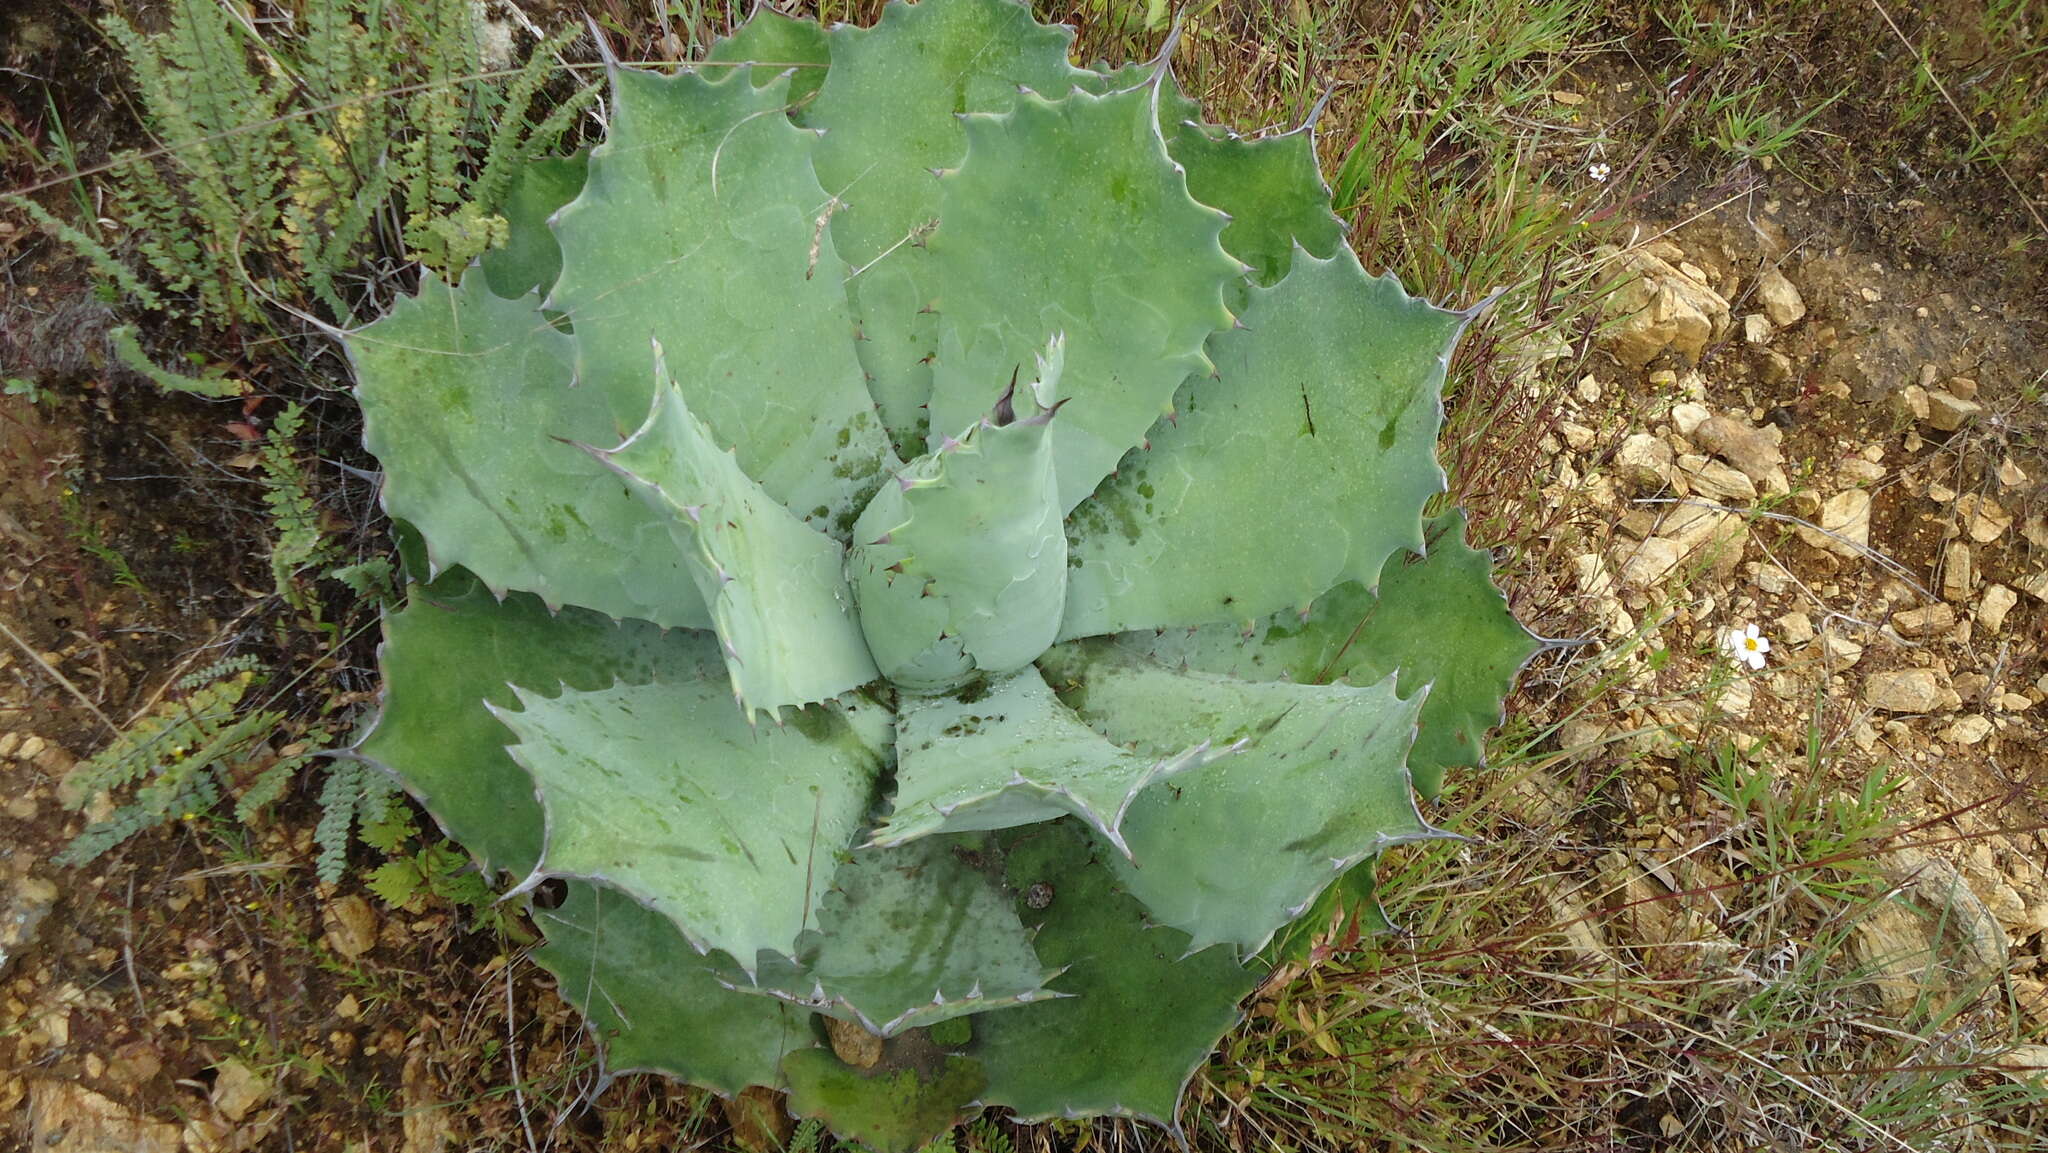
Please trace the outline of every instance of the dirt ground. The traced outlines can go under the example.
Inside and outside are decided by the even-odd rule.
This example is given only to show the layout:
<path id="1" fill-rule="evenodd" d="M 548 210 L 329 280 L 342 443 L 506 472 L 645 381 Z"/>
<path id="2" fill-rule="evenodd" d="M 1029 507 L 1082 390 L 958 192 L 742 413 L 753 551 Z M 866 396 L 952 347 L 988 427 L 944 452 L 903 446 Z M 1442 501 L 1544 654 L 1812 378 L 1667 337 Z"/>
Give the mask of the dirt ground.
<path id="1" fill-rule="evenodd" d="M 1692 850 L 1685 814 L 1708 806 L 1697 747 L 1727 747 L 1753 764 L 1817 764 L 1850 793 L 1874 770 L 1897 775 L 1896 815 L 1915 832 L 1880 863 L 1942 918 L 1872 918 L 1856 931 L 1880 1003 L 1905 1008 L 1934 984 L 1991 977 L 1974 1013 L 1986 1028 L 2048 1034 L 2048 359 L 2048 279 L 2031 222 L 1974 182 L 1902 197 L 1845 187 L 1815 191 L 1780 172 L 1720 170 L 1675 150 L 1627 214 L 1634 230 L 1605 258 L 1637 271 L 1640 312 L 1611 329 L 1585 370 L 1559 386 L 1530 481 L 1554 525 L 1507 567 L 1508 593 L 1534 630 L 1590 642 L 1535 668 L 1509 710 L 1549 736 L 1528 787 L 1559 796 L 1605 789 L 1618 811 L 1579 887 L 1558 895 L 1564 920 L 1586 919 L 1593 949 L 1662 944 L 1700 928 L 1659 921 L 1656 894 L 1733 882 L 1729 869 Z M 72 871 L 50 862 L 86 818 L 64 802 L 66 773 L 192 671 L 233 650 L 275 661 L 274 687 L 317 676 L 345 714 L 372 699 L 374 620 L 346 616 L 327 644 L 279 628 L 248 437 L 276 411 L 162 398 L 98 351 L 112 318 L 76 262 L 15 227 L 0 236 L 9 276 L 0 310 L 0 357 L 14 376 L 30 365 L 47 400 L 0 400 L 0 623 L 0 1124 L 0 1148 L 161 1150 L 350 1149 L 419 1153 L 477 1146 L 619 1148 L 724 1141 L 719 1113 L 691 1091 L 618 1087 L 592 1106 L 598 1071 L 577 1017 L 522 958 L 519 931 L 483 932 L 446 905 L 409 911 L 312 879 L 314 802 L 304 786 L 252 826 L 198 814 Z M 332 513 L 374 539 L 369 488 L 346 459 L 319 467 Z M 1651 82 L 1614 55 L 1583 77 L 1588 116 L 1622 115 L 1628 85 Z M 1753 624 L 1772 647 L 1761 671 L 1734 670 L 1723 649 L 1726 630 Z M 1686 1148 L 1684 1140 L 1628 1137 L 1617 1148 Z"/>

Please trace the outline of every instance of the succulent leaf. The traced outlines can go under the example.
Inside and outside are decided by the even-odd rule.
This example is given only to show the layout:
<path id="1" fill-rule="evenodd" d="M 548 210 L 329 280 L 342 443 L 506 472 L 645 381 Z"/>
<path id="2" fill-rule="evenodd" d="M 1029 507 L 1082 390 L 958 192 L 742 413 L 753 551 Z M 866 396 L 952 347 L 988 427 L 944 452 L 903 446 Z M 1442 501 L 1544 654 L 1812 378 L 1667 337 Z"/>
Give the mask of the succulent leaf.
<path id="1" fill-rule="evenodd" d="M 895 0 L 872 29 L 840 24 L 829 32 L 831 69 L 804 122 L 825 132 L 815 151 L 818 179 L 841 202 L 830 227 L 837 251 L 851 271 L 845 283 L 860 325 L 859 357 L 889 432 L 907 456 L 922 450 L 927 426 L 925 407 L 931 393 L 931 361 L 938 351 L 937 319 L 931 307 L 938 292 L 922 241 L 939 213 L 939 186 L 933 171 L 958 166 L 967 146 L 960 114 L 1005 112 L 1015 104 L 1020 87 L 1054 98 L 1092 77 L 1067 63 L 1072 30 L 1036 24 L 1027 6 L 1011 0 L 960 0 L 907 4 Z M 977 415 L 978 409 L 959 420 L 931 426 L 949 433 Z M 973 403 L 981 406 L 1001 381 L 991 379 Z"/>
<path id="2" fill-rule="evenodd" d="M 626 481 L 629 488 L 663 517 L 723 645 L 734 694 L 750 723 L 758 709 L 777 715 L 782 707 L 822 701 L 871 681 L 877 674 L 852 606 L 840 545 L 780 505 L 742 470 L 733 453 L 720 450 L 666 372 L 660 348 L 655 349 L 655 372 L 661 380 L 644 423 L 619 447 L 590 451 Z"/>
<path id="3" fill-rule="evenodd" d="M 1159 922 L 1188 932 L 1192 951 L 1227 941 L 1246 954 L 1262 949 L 1275 931 L 1300 915 L 1346 870 L 1387 847 L 1440 834 L 1420 819 L 1403 765 L 1421 701 L 1397 698 L 1392 677 L 1369 687 L 1250 682 L 1168 669 L 1106 642 L 1059 645 L 1040 662 L 1048 679 L 1077 713 L 1113 741 L 1133 744 L 1141 752 L 1164 753 L 1200 740 L 1248 742 L 1243 751 L 1215 769 L 1151 786 L 1131 806 L 1122 827 L 1132 860 L 1115 865 L 1119 881 Z"/>
<path id="4" fill-rule="evenodd" d="M 940 343 L 930 404 L 932 430 L 966 427 L 981 414 L 990 393 L 1030 360 L 1052 331 L 1065 334 L 1065 368 L 1051 403 L 1070 401 L 1052 430 L 1062 510 L 1082 502 L 1169 408 L 1175 388 L 1191 374 L 1210 370 L 1202 343 L 1231 322 L 1222 294 L 1243 270 L 1219 245 L 1224 215 L 1193 200 L 1155 125 L 1149 87 L 1097 96 L 1080 91 L 1056 101 L 1025 92 L 1010 113 L 963 116 L 969 144 L 961 166 L 941 175 L 939 225 L 928 242 L 938 293 Z"/>
<path id="5" fill-rule="evenodd" d="M 1385 559 L 1399 547 L 1421 547 L 1421 505 L 1445 485 L 1434 455 L 1445 363 L 1465 318 L 1412 299 L 1391 278 L 1369 278 L 1347 248 L 1328 261 L 1299 252 L 1287 277 L 1274 288 L 1254 288 L 1239 330 L 1218 334 L 1210 343 L 1218 375 L 1186 382 L 1175 419 L 1154 430 L 1150 448 L 1126 461 L 1112 480 L 1068 520 L 1073 562 L 1062 637 L 1222 622 L 1244 625 L 1283 608 L 1304 610 L 1323 592 L 1347 579 L 1376 584 Z"/>
<path id="6" fill-rule="evenodd" d="M 547 305 L 565 312 L 576 330 L 576 380 L 623 430 L 642 420 L 653 394 L 650 337 L 664 348 L 669 366 L 688 389 L 690 405 L 768 493 L 812 524 L 841 536 L 882 478 L 890 456 L 848 336 L 853 328 L 828 227 L 829 201 L 811 168 L 814 134 L 793 126 L 785 114 L 788 81 L 780 76 L 758 89 L 735 68 L 709 79 L 688 72 L 670 77 L 615 67 L 612 77 L 613 112 L 609 135 L 592 153 L 585 188 L 554 217 L 564 265 Z"/>
<path id="7" fill-rule="evenodd" d="M 572 881 L 558 909 L 535 909 L 532 917 L 548 938 L 531 956 L 556 976 L 559 993 L 582 1011 L 605 1047 L 609 1073 L 659 1071 L 731 1096 L 753 1085 L 779 1086 L 784 1058 L 816 1046 L 805 1012 L 782 1003 L 732 992 L 720 983 L 707 959 L 696 956 L 674 923 L 613 889 Z"/>
<path id="8" fill-rule="evenodd" d="M 549 875 L 601 880 L 672 919 L 698 952 L 721 950 L 750 972 L 761 950 L 787 952 L 816 916 L 838 853 L 850 845 L 871 800 L 883 759 L 877 727 L 887 728 L 886 714 L 858 699 L 806 708 L 785 726 L 755 729 L 743 719 L 716 681 L 697 680 L 545 695 L 519 688 L 520 711 L 491 707 L 518 739 L 510 754 L 531 776 L 545 816 L 546 836 L 541 860 L 525 887 Z"/>
<path id="9" fill-rule="evenodd" d="M 1232 746 L 1199 742 L 1168 756 L 1137 755 L 1107 740 L 1060 702 L 1037 670 L 991 680 L 984 692 L 906 699 L 899 704 L 896 788 L 893 810 L 868 843 L 893 846 L 936 834 L 1002 829 L 1075 815 L 1124 855 L 1131 855 L 1121 833 L 1121 823 L 1134 798 L 1149 784 L 1198 767 L 1233 751 Z"/>
<path id="10" fill-rule="evenodd" d="M 1185 168 L 1190 194 L 1198 201 L 1227 213 L 1231 219 L 1220 239 L 1227 252 L 1252 267 L 1255 282 L 1266 287 L 1279 283 L 1291 268 L 1296 246 L 1325 261 L 1344 249 L 1344 225 L 1331 210 L 1330 195 L 1317 167 L 1312 137 L 1306 127 L 1287 133 L 1251 138 L 1203 132 L 1197 125 L 1181 123 L 1168 130 L 1168 152 Z"/>
<path id="11" fill-rule="evenodd" d="M 1332 211 L 1330 193 L 1317 165 L 1311 123 L 1283 133 L 1247 138 L 1203 121 L 1199 104 L 1187 98 L 1169 74 L 1161 88 L 1157 119 L 1170 156 L 1185 170 L 1189 193 L 1199 202 L 1226 213 L 1231 219 L 1220 237 L 1225 251 L 1252 267 L 1255 283 L 1271 286 L 1288 272 L 1296 244 L 1325 260 L 1344 244 L 1345 227 Z M 1158 64 L 1130 64 L 1097 80 L 1089 90 L 1099 92 L 1140 86 L 1153 80 Z"/>
<path id="12" fill-rule="evenodd" d="M 1344 583 L 1318 599 L 1306 619 L 1288 610 L 1266 619 L 1247 637 L 1228 625 L 1124 634 L 1118 642 L 1170 666 L 1253 680 L 1286 679 L 1309 684 L 1377 682 L 1392 672 L 1407 695 L 1429 685 L 1408 767 L 1419 793 L 1434 797 L 1447 767 L 1483 765 L 1483 734 L 1500 720 L 1501 704 L 1518 671 L 1544 644 L 1514 619 L 1491 577 L 1491 557 L 1465 544 L 1465 514 L 1455 509 L 1426 521 L 1427 556 L 1396 552 L 1383 567 L 1377 598 L 1358 583 Z"/>
<path id="13" fill-rule="evenodd" d="M 396 773 L 447 833 L 458 840 L 492 872 L 529 873 L 540 857 L 544 824 L 529 778 L 504 751 L 512 736 L 486 706 L 510 707 L 515 700 L 512 684 L 594 690 L 620 682 L 642 684 L 657 680 L 693 680 L 716 675 L 721 665 L 716 645 L 707 633 L 659 629 L 644 621 L 615 622 L 601 614 L 572 608 L 553 615 L 531 595 L 515 594 L 500 601 L 468 573 L 456 570 L 427 585 L 414 585 L 404 609 L 386 617 L 379 659 L 385 682 L 384 706 L 355 753 Z"/>
<path id="14" fill-rule="evenodd" d="M 577 196 L 584 184 L 588 160 L 587 152 L 578 152 L 565 157 L 542 157 L 522 165 L 509 188 L 502 213 L 507 222 L 508 238 L 503 246 L 483 254 L 480 264 L 490 291 L 508 299 L 518 299 L 536 291 L 544 297 L 551 289 L 561 269 L 561 249 L 547 223 L 554 213 Z"/>
<path id="15" fill-rule="evenodd" d="M 1058 385 L 1062 345 L 1056 338 L 1039 364 L 1039 383 L 1005 392 L 995 409 L 936 451 L 914 461 L 870 502 L 857 523 L 849 561 L 863 629 L 877 666 L 898 686 L 922 692 L 947 692 L 965 683 L 977 670 L 1000 676 L 1027 667 L 1055 638 L 1066 589 L 1066 539 L 1054 465 L 1054 411 L 1036 400 Z"/>
<path id="16" fill-rule="evenodd" d="M 705 627 L 710 619 L 660 518 L 635 501 L 623 498 L 623 486 L 598 463 L 558 438 L 605 440 L 613 435 L 610 418 L 586 394 L 570 387 L 571 342 L 534 309 L 534 297 L 507 301 L 488 291 L 480 275 L 455 288 L 426 273 L 416 296 L 400 302 L 388 315 L 348 336 L 368 445 L 384 467 L 383 506 L 392 517 L 410 522 L 424 535 L 435 570 L 460 564 L 498 593 L 513 589 L 535 593 L 552 608 L 569 604 L 673 627 Z"/>
<path id="17" fill-rule="evenodd" d="M 765 994 L 852 1022 L 883 1038 L 961 1016 L 1057 996 L 1044 987 L 1055 973 L 1041 965 L 1001 880 L 1001 855 L 981 838 L 935 837 L 902 848 L 861 850 L 840 865 L 819 909 L 816 927 L 798 938 L 794 959 L 764 953 L 752 982 L 732 985 L 739 991 Z"/>
<path id="18" fill-rule="evenodd" d="M 902 1063 L 886 1061 L 868 1072 L 853 1068 L 823 1049 L 791 1052 L 782 1065 L 793 1116 L 825 1120 L 835 1133 L 878 1153 L 916 1153 L 945 1131 L 976 1112 L 974 1104 L 987 1083 L 981 1064 L 969 1058 L 937 1052 L 920 1053 L 917 1060 Z"/>
<path id="19" fill-rule="evenodd" d="M 1219 1040 L 1241 1017 L 1236 1004 L 1257 984 L 1258 974 L 1239 965 L 1227 949 L 1190 954 L 1186 934 L 1150 923 L 1141 907 L 1118 889 L 1106 861 L 1119 859 L 1072 821 L 1020 829 L 1008 839 L 1008 876 L 1025 922 L 1037 930 L 1036 945 L 1044 963 L 1068 967 L 1053 987 L 1073 995 L 974 1018 L 975 1041 L 969 1050 L 988 1071 L 987 1104 L 1006 1106 L 1023 1121 L 1105 1114 L 1148 1119 L 1178 1132 L 1176 1118 L 1185 1085 Z"/>
<path id="20" fill-rule="evenodd" d="M 827 35 L 816 21 L 792 18 L 764 4 L 757 4 L 747 19 L 728 36 L 716 40 L 705 57 L 707 62 L 717 64 L 755 63 L 747 70 L 752 83 L 759 87 L 768 85 L 785 72 L 790 74 L 786 97 L 793 115 L 802 124 L 802 111 L 824 81 L 831 58 Z"/>

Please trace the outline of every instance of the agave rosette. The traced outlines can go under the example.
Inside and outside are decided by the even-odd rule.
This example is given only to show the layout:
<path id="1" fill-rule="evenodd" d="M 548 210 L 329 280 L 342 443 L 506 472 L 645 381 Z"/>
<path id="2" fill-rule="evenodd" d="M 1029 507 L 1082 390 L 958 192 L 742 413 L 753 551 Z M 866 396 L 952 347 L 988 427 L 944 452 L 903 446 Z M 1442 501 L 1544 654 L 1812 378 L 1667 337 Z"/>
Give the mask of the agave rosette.
<path id="1" fill-rule="evenodd" d="M 447 832 L 523 888 L 566 877 L 567 900 L 534 914 L 548 941 L 534 954 L 592 1021 L 613 1070 L 656 1070 L 729 1094 L 757 1085 L 789 1090 L 792 1109 L 881 1148 L 909 1148 L 982 1105 L 1027 1118 L 1116 1114 L 1174 1125 L 1182 1090 L 1296 927 L 1368 898 L 1374 856 L 1433 834 L 1413 796 L 1470 763 L 1533 639 L 1510 618 L 1457 514 L 1423 518 L 1444 480 L 1434 456 L 1447 354 L 1466 320 L 1363 272 L 1332 212 L 1307 130 L 1247 140 L 1202 123 L 1161 62 L 1104 73 L 1069 63 L 1070 35 L 1008 0 L 893 2 L 874 28 L 822 28 L 762 10 L 700 66 L 672 75 L 613 68 L 608 136 L 587 159 L 535 164 L 513 198 L 512 242 L 455 286 L 435 280 L 348 341 L 387 510 L 424 541 L 424 577 L 386 626 L 384 711 L 357 751 L 394 771 Z M 846 1064 L 827 1041 L 826 1018 L 882 1038 L 880 1059 Z"/>

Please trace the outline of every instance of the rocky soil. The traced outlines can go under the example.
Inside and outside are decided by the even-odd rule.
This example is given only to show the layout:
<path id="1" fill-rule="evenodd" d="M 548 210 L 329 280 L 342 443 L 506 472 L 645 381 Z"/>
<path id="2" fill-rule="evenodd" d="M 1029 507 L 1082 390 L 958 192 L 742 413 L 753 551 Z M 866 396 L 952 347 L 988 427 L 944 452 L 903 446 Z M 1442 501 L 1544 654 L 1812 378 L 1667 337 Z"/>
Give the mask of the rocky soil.
<path id="1" fill-rule="evenodd" d="M 1848 795 L 1874 770 L 1900 779 L 1893 803 L 1912 834 L 1881 859 L 1901 899 L 1858 925 L 1857 947 L 1886 1005 L 1902 1011 L 1924 995 L 1980 982 L 2009 991 L 1987 1013 L 2018 1012 L 2023 1029 L 2048 1030 L 2048 664 L 2048 458 L 2043 455 L 2048 352 L 2033 340 L 2040 322 L 1937 272 L 1890 263 L 1798 205 L 1769 201 L 1667 229 L 1646 225 L 1639 242 L 1609 255 L 1635 278 L 1611 298 L 1610 363 L 1579 380 L 1551 441 L 1554 473 L 1544 496 L 1572 513 L 1572 529 L 1555 541 L 1559 571 L 1609 676 L 1560 727 L 1558 744 L 1581 763 L 1621 770 L 1638 806 L 1673 818 L 1642 839 L 1661 856 L 1689 856 L 1681 817 L 1706 805 L 1697 781 L 1679 779 L 1694 750 L 1724 746 L 1781 774 L 1824 773 Z M 1728 636 L 1753 625 L 1770 646 L 1760 669 L 1729 659 Z M 1604 876 L 1604 889 L 1664 882 Z M 1675 205 L 1675 219 L 1689 220 L 1698 206 Z"/>

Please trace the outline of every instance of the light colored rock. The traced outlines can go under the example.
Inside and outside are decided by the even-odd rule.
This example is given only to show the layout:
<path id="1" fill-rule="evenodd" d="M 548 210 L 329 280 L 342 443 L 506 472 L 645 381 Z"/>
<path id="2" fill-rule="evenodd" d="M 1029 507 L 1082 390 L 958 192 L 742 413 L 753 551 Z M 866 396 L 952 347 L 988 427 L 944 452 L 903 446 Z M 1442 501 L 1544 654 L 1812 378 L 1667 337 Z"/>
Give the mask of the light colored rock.
<path id="1" fill-rule="evenodd" d="M 1727 416 L 1713 416 L 1699 423 L 1687 436 L 1705 450 L 1727 461 L 1754 481 L 1763 482 L 1775 471 L 1781 470 L 1784 460 L 1782 449 L 1769 433 Z"/>
<path id="2" fill-rule="evenodd" d="M 1701 424 L 1713 417 L 1711 411 L 1701 404 L 1693 402 L 1683 402 L 1673 406 L 1670 415 L 1673 426 L 1682 437 L 1691 439 Z"/>
<path id="3" fill-rule="evenodd" d="M 1907 1013 L 1926 990 L 1935 962 L 1932 934 L 1925 917 L 1900 902 L 1886 899 L 1877 901 L 1854 922 L 1849 943 L 1859 971 L 1867 974 L 1886 1010 L 1897 1016 Z"/>
<path id="4" fill-rule="evenodd" d="M 1953 541 L 1945 548 L 1941 591 L 1944 599 L 1954 602 L 1967 601 L 1971 595 L 1976 581 L 1973 555 L 1968 545 L 1960 541 Z"/>
<path id="5" fill-rule="evenodd" d="M 2017 588 L 2037 600 L 2048 602 L 2048 569 L 2037 573 L 2013 581 Z"/>
<path id="6" fill-rule="evenodd" d="M 1598 597 L 1611 594 L 1614 590 L 1614 582 L 1601 557 L 1590 553 L 1574 557 L 1573 563 L 1580 592 L 1588 596 Z"/>
<path id="7" fill-rule="evenodd" d="M 1796 645 L 1805 643 L 1811 640 L 1815 634 L 1810 618 L 1807 613 L 1795 610 L 1778 617 L 1774 623 L 1777 627 L 1778 639 L 1784 643 Z"/>
<path id="8" fill-rule="evenodd" d="M 2048 1031 L 2048 983 L 2024 977 L 2015 976 L 2008 979 L 2014 1003 L 2024 1018 L 2031 1023 L 2036 1030 Z"/>
<path id="9" fill-rule="evenodd" d="M 366 899 L 352 894 L 335 899 L 327 908 L 325 920 L 325 939 L 335 952 L 350 960 L 360 957 L 376 945 L 378 928 L 377 915 Z"/>
<path id="10" fill-rule="evenodd" d="M 1751 577 L 1752 583 L 1763 592 L 1774 595 L 1782 594 L 1795 587 L 1792 577 L 1788 571 L 1774 563 L 1759 564 Z"/>
<path id="11" fill-rule="evenodd" d="M 1753 682 L 1747 678 L 1739 678 L 1730 682 L 1723 690 L 1717 705 L 1728 715 L 1738 718 L 1747 718 L 1753 702 L 1754 694 Z"/>
<path id="12" fill-rule="evenodd" d="M 1707 343 L 1724 335 L 1733 322 L 1727 301 L 1712 289 L 1658 257 L 1640 250 L 1619 253 L 1620 271 L 1629 278 L 1607 299 L 1606 310 L 1611 322 L 1601 338 L 1610 353 L 1626 368 L 1638 370 L 1669 349 L 1690 363 L 1697 362 Z"/>
<path id="13" fill-rule="evenodd" d="M 1983 411 L 1983 406 L 1975 401 L 1964 399 L 1944 390 L 1930 390 L 1927 394 L 1929 411 L 1925 422 L 1938 431 L 1956 431 L 1977 419 Z"/>
<path id="14" fill-rule="evenodd" d="M 1774 266 L 1763 270 L 1755 284 L 1755 298 L 1765 314 L 1773 324 L 1781 328 L 1795 323 L 1806 315 L 1806 306 L 1796 287 Z"/>
<path id="15" fill-rule="evenodd" d="M 0 876 L 0 974 L 5 974 L 17 959 L 32 946 L 58 898 L 59 890 L 54 883 L 37 877 L 26 875 L 10 879 Z"/>
<path id="16" fill-rule="evenodd" d="M 1584 451 L 1591 447 L 1596 437 L 1595 430 L 1587 426 L 1569 421 L 1561 421 L 1557 427 L 1567 445 L 1576 451 Z"/>
<path id="17" fill-rule="evenodd" d="M 1689 455 L 1679 458 L 1676 464 L 1678 473 L 1693 493 L 1713 499 L 1718 502 L 1727 501 L 1753 502 L 1759 493 L 1753 480 L 1741 471 L 1730 465 L 1700 455 Z"/>
<path id="18" fill-rule="evenodd" d="M 1926 422 L 1930 415 L 1930 404 L 1927 389 L 1919 385 L 1907 385 L 1891 395 L 1894 406 L 1901 415 L 1921 423 Z"/>
<path id="19" fill-rule="evenodd" d="M 1997 472 L 1997 478 L 2002 486 L 2008 488 L 2013 488 L 2025 483 L 2028 478 L 2024 470 L 2014 460 L 2008 459 L 2001 463 Z"/>
<path id="20" fill-rule="evenodd" d="M 1958 497 L 1955 506 L 1963 529 L 1976 543 L 1989 543 L 1997 539 L 2012 523 L 2012 516 L 1990 498 L 1973 493 Z"/>
<path id="21" fill-rule="evenodd" d="M 2018 595 L 2011 589 L 2001 584 L 1992 584 L 1986 588 L 1980 597 L 1975 616 L 1977 626 L 1994 635 L 2001 631 L 2007 614 L 2018 603 Z"/>
<path id="22" fill-rule="evenodd" d="M 1995 1058 L 1995 1062 L 2015 1082 L 2048 1089 L 2048 1044 L 2036 1044 L 2031 1043 L 2012 1046 L 1999 1052 Z"/>
<path id="23" fill-rule="evenodd" d="M 1758 313 L 1752 313 L 1742 317 L 1742 332 L 1745 343 L 1755 346 L 1768 345 L 1774 335 L 1774 328 L 1771 321 L 1765 315 Z"/>
<path id="24" fill-rule="evenodd" d="M 425 1048 L 407 1049 L 400 1077 L 402 1138 L 401 1153 L 451 1153 L 462 1146 L 455 1128 L 456 1110 L 449 1108 L 430 1068 Z"/>
<path id="25" fill-rule="evenodd" d="M 119 1103 L 76 1084 L 41 1079 L 32 1084 L 29 1094 L 28 1124 L 30 1147 L 40 1153 L 179 1153 L 182 1143 L 179 1126 L 135 1115 Z"/>
<path id="26" fill-rule="evenodd" d="M 1677 545 L 1665 538 L 1653 537 L 1643 541 L 1627 558 L 1622 565 L 1621 576 L 1624 585 L 1634 588 L 1648 588 L 1654 586 L 1673 571 L 1680 562 L 1681 554 Z"/>
<path id="27" fill-rule="evenodd" d="M 215 1108 L 230 1121 L 241 1122 L 253 1111 L 267 1102 L 275 1092 L 275 1084 L 238 1058 L 229 1058 L 216 1066 L 217 1074 L 210 1098 Z"/>
<path id="28" fill-rule="evenodd" d="M 1864 700 L 1873 707 L 1894 713 L 1923 714 L 1937 710 L 1944 702 L 1946 695 L 1939 675 L 1932 669 L 1916 668 L 1872 673 L 1865 680 Z"/>
<path id="29" fill-rule="evenodd" d="M 1799 524 L 1796 531 L 1808 544 L 1847 558 L 1860 558 L 1864 553 L 1855 546 L 1868 544 L 1871 520 L 1871 496 L 1866 490 L 1850 489 L 1836 494 L 1823 502 L 1816 519 L 1823 533 Z"/>
<path id="30" fill-rule="evenodd" d="M 1865 646 L 1833 627 L 1821 634 L 1820 649 L 1826 668 L 1832 672 L 1839 672 L 1855 666 L 1864 654 Z"/>
<path id="31" fill-rule="evenodd" d="M 1935 634 L 1945 633 L 1954 627 L 1957 618 L 1955 610 L 1947 604 L 1936 604 L 1904 611 L 1892 617 L 1893 626 L 1901 635 L 1915 638 Z"/>
<path id="32" fill-rule="evenodd" d="M 1980 715 L 1971 714 L 1957 719 L 1943 734 L 1943 740 L 1954 745 L 1971 746 L 1979 743 L 1991 734 L 1994 726 L 1990 720 Z"/>
<path id="33" fill-rule="evenodd" d="M 1615 469 L 1621 477 L 1641 491 L 1656 491 L 1668 486 L 1674 473 L 1674 455 L 1669 445 L 1656 437 L 1645 433 L 1636 433 L 1625 439 L 1615 455 Z"/>
<path id="34" fill-rule="evenodd" d="M 1678 548 L 1680 564 L 1706 560 L 1717 577 L 1725 580 L 1733 577 L 1739 565 L 1748 534 L 1742 518 L 1732 513 L 1695 504 L 1675 505 L 1657 528 L 1659 535 L 1671 541 Z"/>

